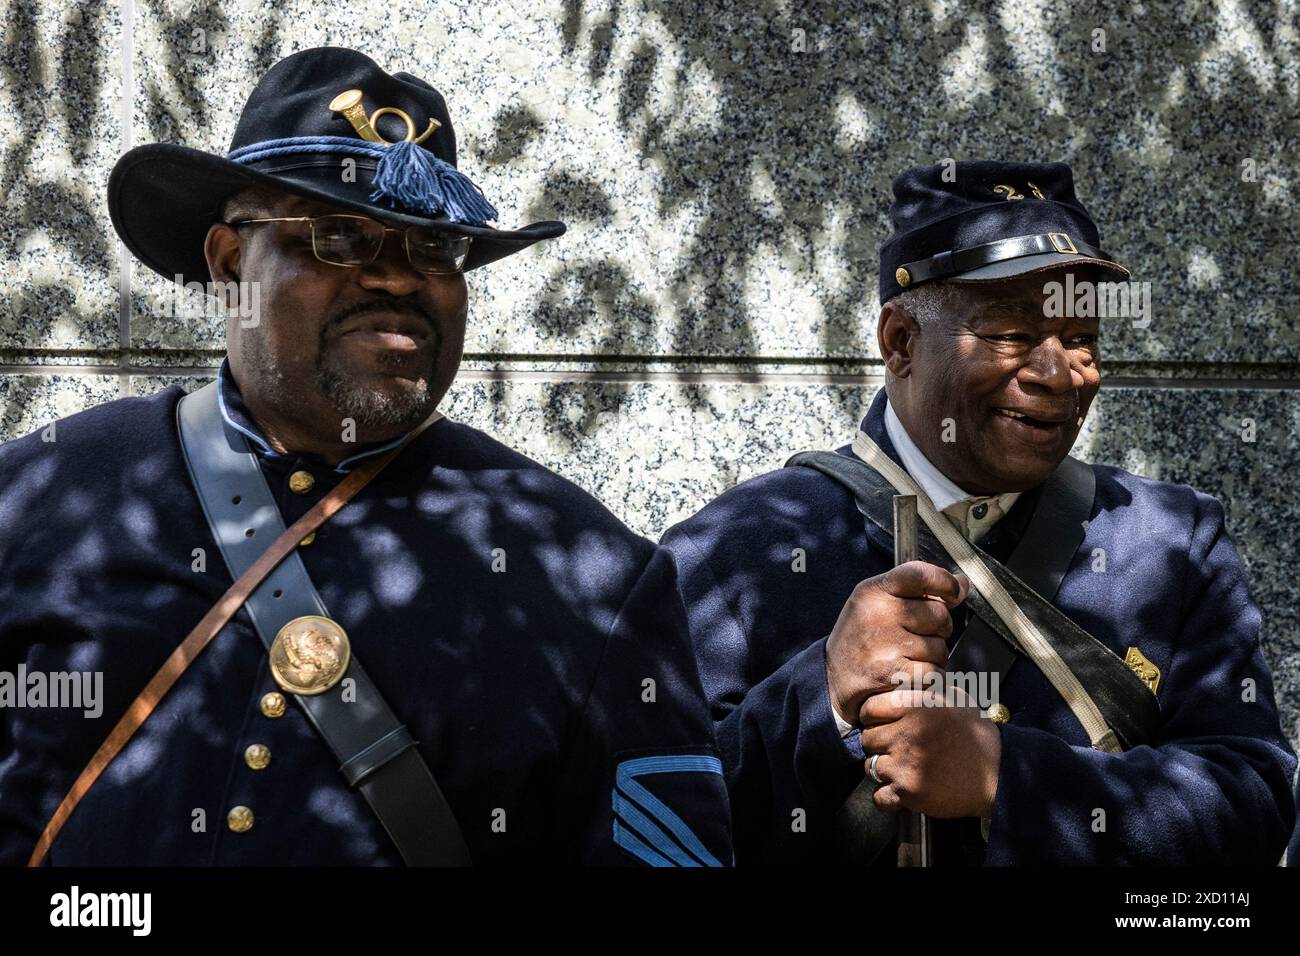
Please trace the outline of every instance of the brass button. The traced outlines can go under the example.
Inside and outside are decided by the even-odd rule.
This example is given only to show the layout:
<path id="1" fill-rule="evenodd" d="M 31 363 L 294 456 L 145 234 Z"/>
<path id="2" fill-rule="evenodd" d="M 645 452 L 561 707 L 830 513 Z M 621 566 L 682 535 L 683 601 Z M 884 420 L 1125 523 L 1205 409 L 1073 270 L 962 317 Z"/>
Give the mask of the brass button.
<path id="1" fill-rule="evenodd" d="M 246 832 L 252 828 L 254 821 L 254 813 L 249 807 L 240 805 L 233 808 L 228 813 L 227 822 L 229 829 L 237 833 Z"/>
<path id="2" fill-rule="evenodd" d="M 284 715 L 286 707 L 286 700 L 283 694 L 279 692 L 270 692 L 263 696 L 260 702 L 260 709 L 263 715 L 269 718 L 278 718 Z"/>
<path id="3" fill-rule="evenodd" d="M 304 547 L 313 543 L 316 538 L 316 532 L 312 531 L 299 542 L 299 547 Z"/>
<path id="4" fill-rule="evenodd" d="M 998 703 L 990 707 L 987 713 L 989 718 L 995 723 L 1001 724 L 1009 721 L 1011 715 L 1009 710 L 1005 705 Z"/>
<path id="5" fill-rule="evenodd" d="M 907 269 L 900 267 L 896 269 L 895 277 L 897 282 L 901 287 L 905 288 L 911 283 L 911 276 Z"/>
<path id="6" fill-rule="evenodd" d="M 294 494 L 304 495 L 310 492 L 314 486 L 315 480 L 312 474 L 304 470 L 299 470 L 290 475 L 289 480 L 289 488 Z"/>
<path id="7" fill-rule="evenodd" d="M 248 767 L 254 770 L 263 770 L 269 765 L 271 758 L 271 750 L 264 744 L 252 744 L 244 751 L 244 760 Z"/>

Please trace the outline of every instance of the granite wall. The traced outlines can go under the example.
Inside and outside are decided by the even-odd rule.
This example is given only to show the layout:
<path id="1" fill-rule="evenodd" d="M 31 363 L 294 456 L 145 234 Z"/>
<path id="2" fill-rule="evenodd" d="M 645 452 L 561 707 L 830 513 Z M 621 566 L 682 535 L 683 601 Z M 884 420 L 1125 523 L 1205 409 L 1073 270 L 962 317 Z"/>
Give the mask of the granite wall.
<path id="1" fill-rule="evenodd" d="M 132 262 L 112 233 L 103 196 L 114 158 L 134 144 L 165 140 L 223 153 L 254 77 L 283 55 L 318 44 L 354 45 L 389 68 L 421 74 L 446 93 L 461 143 L 461 165 L 500 207 L 504 225 L 557 217 L 571 225 L 565 237 L 472 274 L 467 362 L 444 407 L 587 486 L 635 528 L 653 536 L 736 481 L 779 465 L 790 452 L 845 442 L 883 377 L 874 346 L 876 253 L 887 229 L 890 178 L 904 167 L 950 158 L 1065 159 L 1110 248 L 1153 286 L 1151 323 L 1115 322 L 1105 328 L 1106 386 L 1075 453 L 1162 479 L 1189 483 L 1221 497 L 1265 615 L 1264 640 L 1293 740 L 1300 738 L 1300 618 L 1296 610 L 1296 437 L 1300 430 L 1300 285 L 1295 278 L 1300 120 L 1300 15 L 1297 0 L 1164 3 L 966 2 L 943 0 L 889 7 L 859 2 L 497 2 L 170 0 L 8 0 L 0 40 L 0 263 L 0 438 L 14 437 L 97 402 L 208 379 L 223 354 L 222 326 L 195 301 L 188 316 L 158 314 L 167 283 Z"/>

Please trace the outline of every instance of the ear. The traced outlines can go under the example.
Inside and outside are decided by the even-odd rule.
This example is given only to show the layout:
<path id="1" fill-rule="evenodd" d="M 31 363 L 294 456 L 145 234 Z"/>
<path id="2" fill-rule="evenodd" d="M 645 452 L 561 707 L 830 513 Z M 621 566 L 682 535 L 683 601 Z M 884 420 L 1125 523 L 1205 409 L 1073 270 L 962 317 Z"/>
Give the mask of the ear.
<path id="1" fill-rule="evenodd" d="M 209 228 L 204 245 L 204 251 L 212 281 L 224 284 L 226 291 L 226 304 L 232 308 L 238 306 L 238 285 L 242 256 L 242 238 L 235 229 L 223 223 L 215 223 Z"/>
<path id="2" fill-rule="evenodd" d="M 878 347 L 887 369 L 897 378 L 906 378 L 909 374 L 919 325 L 910 313 L 903 307 L 892 301 L 883 305 L 878 323 Z"/>

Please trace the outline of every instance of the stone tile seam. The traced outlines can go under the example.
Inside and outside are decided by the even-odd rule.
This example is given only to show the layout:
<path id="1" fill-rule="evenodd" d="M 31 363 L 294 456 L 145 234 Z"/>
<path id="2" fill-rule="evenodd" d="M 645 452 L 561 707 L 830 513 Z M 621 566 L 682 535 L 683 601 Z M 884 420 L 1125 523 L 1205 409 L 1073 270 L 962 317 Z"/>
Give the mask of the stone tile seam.
<path id="1" fill-rule="evenodd" d="M 458 381 L 501 382 L 536 382 L 562 384 L 602 383 L 613 384 L 661 383 L 681 384 L 880 385 L 884 383 L 883 375 L 771 373 L 695 372 L 656 371 L 633 372 L 498 370 L 463 369 L 457 376 Z M 216 367 L 201 367 L 62 365 L 0 365 L 0 376 L 53 376 L 148 377 L 210 378 L 216 374 Z M 1300 379 L 1166 378 L 1134 378 L 1117 376 L 1104 379 L 1103 388 L 1146 388 L 1154 390 L 1289 391 L 1300 391 Z"/>
<path id="2" fill-rule="evenodd" d="M 580 366 L 605 366 L 603 373 L 630 373 L 687 372 L 718 375 L 783 374 L 881 377 L 885 366 L 879 359 L 860 357 L 767 355 L 510 353 L 466 351 L 462 356 L 462 371 L 477 366 L 477 371 L 516 372 L 553 371 L 567 373 L 601 371 Z M 219 366 L 227 352 L 223 349 L 67 349 L 0 346 L 0 369 L 46 369 L 73 368 L 109 371 L 120 368 L 136 374 L 149 369 L 201 371 Z M 1120 380 L 1137 382 L 1175 380 L 1198 382 L 1255 382 L 1292 384 L 1300 381 L 1300 362 L 1278 361 L 1172 361 L 1141 359 L 1112 359 L 1104 363 L 1103 372 L 1107 381 Z M 181 361 L 169 362 L 168 357 L 180 357 Z"/>

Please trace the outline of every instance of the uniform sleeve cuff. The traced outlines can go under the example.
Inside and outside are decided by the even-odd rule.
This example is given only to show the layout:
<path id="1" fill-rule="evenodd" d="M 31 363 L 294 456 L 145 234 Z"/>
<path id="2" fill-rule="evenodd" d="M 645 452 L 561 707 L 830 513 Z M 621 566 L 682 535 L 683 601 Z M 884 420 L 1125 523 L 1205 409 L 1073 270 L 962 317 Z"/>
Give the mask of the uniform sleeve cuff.
<path id="1" fill-rule="evenodd" d="M 861 735 L 850 725 L 846 737 L 840 725 L 845 723 L 838 717 L 831 702 L 825 652 L 826 639 L 821 639 L 787 661 L 788 677 L 798 697 L 800 709 L 800 737 L 815 750 L 818 760 L 837 765 L 861 765 L 866 759 L 861 744 Z"/>

